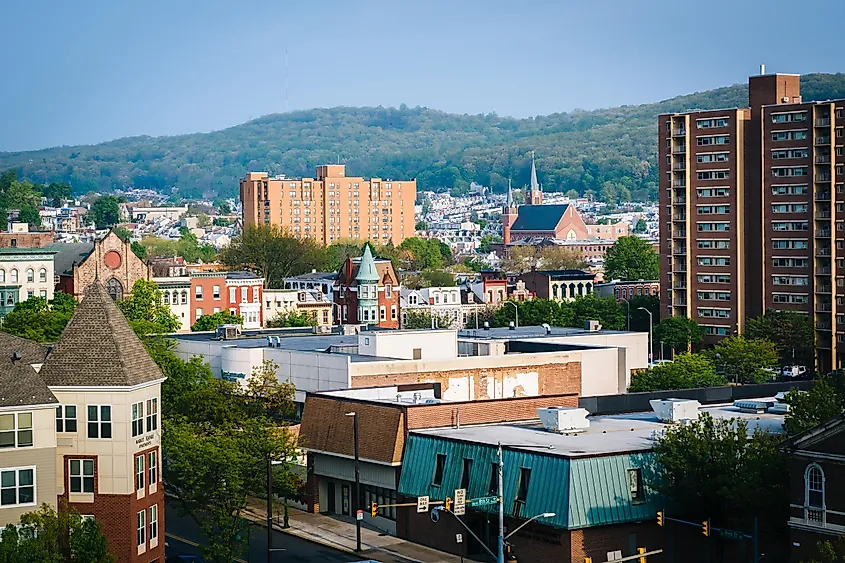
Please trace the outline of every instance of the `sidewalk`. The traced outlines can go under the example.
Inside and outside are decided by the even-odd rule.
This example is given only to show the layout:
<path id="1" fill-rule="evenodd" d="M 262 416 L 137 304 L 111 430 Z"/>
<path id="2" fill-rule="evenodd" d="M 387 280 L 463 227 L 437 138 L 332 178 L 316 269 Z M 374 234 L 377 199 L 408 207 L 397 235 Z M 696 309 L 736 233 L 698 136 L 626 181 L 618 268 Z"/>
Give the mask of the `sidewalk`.
<path id="1" fill-rule="evenodd" d="M 385 534 L 364 524 L 361 529 L 362 549 L 360 553 L 355 553 L 356 541 L 356 527 L 354 521 L 318 514 L 312 514 L 296 509 L 289 509 L 289 529 L 281 528 L 281 511 L 274 513 L 274 528 L 278 530 L 321 545 L 353 554 L 363 559 L 383 559 L 388 555 L 394 560 L 409 563 L 460 563 L 460 557 L 446 553 Z M 248 505 L 245 517 L 261 524 L 266 524 L 266 506 L 263 501 L 255 500 Z"/>

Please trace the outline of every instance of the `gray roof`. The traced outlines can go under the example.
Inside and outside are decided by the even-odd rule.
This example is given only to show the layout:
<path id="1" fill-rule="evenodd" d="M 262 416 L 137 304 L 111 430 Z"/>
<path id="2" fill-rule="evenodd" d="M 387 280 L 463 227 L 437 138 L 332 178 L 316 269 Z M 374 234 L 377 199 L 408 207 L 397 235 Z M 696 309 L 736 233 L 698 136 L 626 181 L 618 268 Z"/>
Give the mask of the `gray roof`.
<path id="1" fill-rule="evenodd" d="M 554 205 L 523 205 L 518 208 L 518 215 L 516 220 L 511 228 L 511 231 L 554 231 L 561 220 L 563 215 L 567 210 L 570 204 L 558 204 Z"/>
<path id="2" fill-rule="evenodd" d="M 87 243 L 52 243 L 42 247 L 58 251 L 54 258 L 54 263 L 55 273 L 59 275 L 71 275 L 74 262 L 80 264 L 94 251 L 94 242 Z"/>
<path id="3" fill-rule="evenodd" d="M 88 288 L 82 301 L 41 369 L 40 374 L 49 386 L 133 386 L 163 378 L 162 374 L 123 315 L 117 308 L 100 281 L 95 281 Z"/>
<path id="4" fill-rule="evenodd" d="M 0 407 L 29 406 L 59 403 L 44 381 L 30 364 L 22 360 L 13 361 L 5 356 L 0 361 Z"/>
<path id="5" fill-rule="evenodd" d="M 33 341 L 3 332 L 0 332 L 0 353 L 2 353 L 1 361 L 11 360 L 12 355 L 15 351 L 20 355 L 22 363 L 31 364 L 39 364 L 43 363 L 49 351 L 48 347 Z"/>

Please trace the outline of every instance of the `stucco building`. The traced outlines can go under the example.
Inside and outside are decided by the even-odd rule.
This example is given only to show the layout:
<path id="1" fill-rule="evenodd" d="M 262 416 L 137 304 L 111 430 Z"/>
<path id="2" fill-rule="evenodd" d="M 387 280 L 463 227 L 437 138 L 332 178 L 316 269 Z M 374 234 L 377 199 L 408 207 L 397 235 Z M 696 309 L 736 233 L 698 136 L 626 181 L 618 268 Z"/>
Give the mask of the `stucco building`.
<path id="1" fill-rule="evenodd" d="M 54 269 L 54 256 L 57 252 L 51 248 L 16 248 L 0 248 L 0 286 L 6 297 L 6 301 L 3 305 L 8 306 L 12 297 L 17 293 L 17 297 L 14 302 L 23 301 L 31 297 L 41 297 L 48 300 L 53 298 L 55 288 Z"/>

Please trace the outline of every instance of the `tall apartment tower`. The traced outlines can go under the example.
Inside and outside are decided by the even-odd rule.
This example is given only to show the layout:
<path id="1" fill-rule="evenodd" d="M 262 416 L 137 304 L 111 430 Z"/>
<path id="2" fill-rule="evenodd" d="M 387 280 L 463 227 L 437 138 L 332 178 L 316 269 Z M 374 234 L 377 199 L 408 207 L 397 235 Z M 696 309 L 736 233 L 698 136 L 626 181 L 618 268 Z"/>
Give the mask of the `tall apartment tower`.
<path id="1" fill-rule="evenodd" d="M 282 176 L 272 178 L 266 173 L 250 172 L 240 182 L 240 193 L 245 225 L 256 224 L 278 225 L 295 236 L 313 239 L 320 244 L 327 244 L 344 239 L 359 239 L 380 244 L 391 242 L 396 245 L 415 234 L 414 206 L 416 195 L 416 180 L 397 181 L 377 178 L 345 177 L 345 165 L 323 165 L 316 168 L 316 177 L 295 179 Z"/>
<path id="2" fill-rule="evenodd" d="M 799 75 L 773 74 L 749 78 L 749 108 L 660 115 L 660 144 L 661 274 L 666 284 L 660 298 L 666 314 L 692 318 L 704 326 L 709 341 L 744 330 L 746 320 L 767 310 L 797 311 L 812 318 L 816 329 L 817 369 L 825 371 L 842 366 L 845 356 L 845 328 L 845 162 L 843 151 L 845 120 L 845 101 L 802 102 Z"/>

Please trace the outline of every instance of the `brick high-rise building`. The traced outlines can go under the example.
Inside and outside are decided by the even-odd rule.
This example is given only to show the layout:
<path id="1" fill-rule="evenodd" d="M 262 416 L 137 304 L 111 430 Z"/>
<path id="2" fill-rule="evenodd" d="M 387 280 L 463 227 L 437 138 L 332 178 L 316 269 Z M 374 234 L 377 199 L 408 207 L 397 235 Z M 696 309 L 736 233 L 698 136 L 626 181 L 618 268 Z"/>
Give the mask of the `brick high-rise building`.
<path id="1" fill-rule="evenodd" d="M 770 309 L 796 311 L 812 317 L 816 328 L 817 369 L 826 370 L 842 366 L 845 347 L 837 351 L 837 343 L 845 342 L 845 158 L 842 147 L 845 142 L 845 101 L 803 102 L 800 95 L 800 76 L 777 74 L 749 78 L 749 108 L 660 115 L 660 144 L 661 276 L 666 286 L 660 297 L 666 314 L 688 316 L 704 326 L 710 340 L 744 330 L 745 321 Z"/>
<path id="2" fill-rule="evenodd" d="M 264 224 L 279 225 L 291 234 L 305 238 L 311 238 L 321 244 L 329 244 L 340 239 L 361 239 L 380 244 L 391 242 L 396 245 L 415 234 L 414 205 L 416 194 L 416 180 L 397 181 L 378 178 L 346 177 L 344 165 L 323 165 L 316 168 L 316 178 L 300 178 L 270 177 L 267 173 L 252 172 L 240 181 L 240 194 L 245 224 Z"/>

